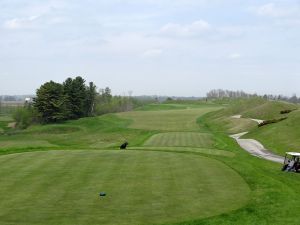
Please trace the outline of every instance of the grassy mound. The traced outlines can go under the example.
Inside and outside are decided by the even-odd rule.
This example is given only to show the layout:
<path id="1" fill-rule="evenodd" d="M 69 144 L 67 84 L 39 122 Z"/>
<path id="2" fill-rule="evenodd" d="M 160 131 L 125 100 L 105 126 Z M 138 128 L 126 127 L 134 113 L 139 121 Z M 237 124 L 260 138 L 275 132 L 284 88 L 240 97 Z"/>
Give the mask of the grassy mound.
<path id="1" fill-rule="evenodd" d="M 175 153 L 132 151 L 49 151 L 8 155 L 0 157 L 0 175 L 1 179 L 0 192 L 0 220 L 2 224 L 44 224 L 104 224 L 108 225 L 123 224 L 137 225 L 144 224 L 155 224 L 184 221 L 208 217 L 238 209 L 248 201 L 250 188 L 236 172 L 218 161 L 204 157 Z M 100 199 L 98 193 L 103 191 L 107 193 L 106 197 Z"/>
<path id="2" fill-rule="evenodd" d="M 116 148 L 125 140 L 130 140 L 130 145 L 139 145 L 152 134 L 150 131 L 136 130 L 127 128 L 130 121 L 118 117 L 114 115 L 104 115 L 104 116 L 89 118 L 84 118 L 79 120 L 69 121 L 61 124 L 39 125 L 33 126 L 23 131 L 16 132 L 9 135 L 0 135 L 0 154 L 8 152 L 19 152 L 23 149 L 54 149 L 71 149 L 104 148 L 111 147 Z"/>
<path id="3" fill-rule="evenodd" d="M 272 101 L 266 100 L 262 98 L 252 98 L 246 99 L 242 98 L 232 101 L 231 104 L 225 109 L 224 109 L 222 113 L 227 116 L 240 115 L 245 118 L 252 118 L 266 120 L 270 119 L 274 119 L 282 116 L 280 112 L 286 110 L 291 110 L 299 108 L 299 106 L 291 103 L 279 101 Z"/>
<path id="4" fill-rule="evenodd" d="M 161 146 L 170 147 L 205 147 L 209 148 L 213 147 L 214 142 L 212 138 L 213 138 L 212 135 L 205 133 L 183 132 L 171 132 L 169 133 L 162 133 L 154 135 L 144 143 L 144 146 L 161 147 Z"/>
<path id="5" fill-rule="evenodd" d="M 296 109 L 299 107 L 297 105 L 285 102 L 275 101 L 268 101 L 264 103 L 255 107 L 251 107 L 251 105 L 248 110 L 244 111 L 242 114 L 243 117 L 260 119 L 264 120 L 268 120 L 275 119 L 282 117 L 282 114 L 279 112 L 286 110 L 291 110 Z"/>
<path id="6" fill-rule="evenodd" d="M 251 120 L 250 118 L 266 120 L 271 120 L 280 118 L 284 117 L 282 116 L 281 111 L 288 110 L 293 110 L 299 108 L 299 106 L 294 104 L 278 101 L 270 101 L 260 98 L 251 98 L 247 99 L 238 99 L 233 101 L 225 108 L 215 113 L 210 113 L 210 120 L 216 124 L 219 124 L 222 131 L 224 131 L 230 134 L 238 133 L 252 130 L 257 127 L 257 123 Z M 240 115 L 243 117 L 239 119 L 231 117 L 235 115 Z M 289 115 L 284 115 L 285 116 Z"/>

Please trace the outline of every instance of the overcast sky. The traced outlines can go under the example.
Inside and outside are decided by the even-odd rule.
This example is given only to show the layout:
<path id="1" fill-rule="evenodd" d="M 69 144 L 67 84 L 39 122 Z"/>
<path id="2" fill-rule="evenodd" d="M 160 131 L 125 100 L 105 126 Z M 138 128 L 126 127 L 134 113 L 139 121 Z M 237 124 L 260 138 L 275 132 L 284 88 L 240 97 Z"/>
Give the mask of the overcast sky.
<path id="1" fill-rule="evenodd" d="M 281 0 L 277 1 L 251 0 L 107 0 L 0 0 L 0 94 L 32 94 L 43 83 L 50 80 L 61 82 L 68 77 L 82 76 L 88 81 L 94 81 L 99 88 L 109 86 L 115 94 L 125 94 L 132 90 L 133 95 L 151 94 L 185 96 L 202 96 L 211 89 L 220 88 L 250 92 L 292 95 L 294 93 L 300 96 L 300 0 Z"/>

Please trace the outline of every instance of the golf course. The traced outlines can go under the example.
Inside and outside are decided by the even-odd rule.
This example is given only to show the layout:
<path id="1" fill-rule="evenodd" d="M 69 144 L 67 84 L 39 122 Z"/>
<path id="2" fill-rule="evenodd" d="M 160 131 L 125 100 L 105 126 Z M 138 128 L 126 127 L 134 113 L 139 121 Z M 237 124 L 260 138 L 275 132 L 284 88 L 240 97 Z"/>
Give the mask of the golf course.
<path id="1" fill-rule="evenodd" d="M 185 103 L 152 103 L 128 112 L 114 113 L 45 125 L 37 124 L 22 130 L 15 130 L 7 126 L 14 121 L 10 115 L 0 115 L 0 193 L 0 225 L 87 225 L 197 225 L 242 224 L 246 225 L 261 224 L 299 224 L 300 200 L 300 174 L 281 172 L 281 164 L 253 156 L 240 147 L 230 135 L 242 132 L 248 132 L 245 136 L 259 141 L 275 154 L 282 156 L 288 151 L 300 151 L 299 135 L 300 113 L 298 105 L 279 101 L 270 101 L 259 98 L 233 100 L 231 103 L 219 101 L 197 101 Z M 281 118 L 280 110 L 294 110 L 283 120 L 259 128 L 253 119 L 268 120 Z M 118 146 L 127 140 L 129 144 L 126 150 L 120 150 Z M 104 192 L 106 196 L 99 196 L 99 192 Z M 236 114 L 241 116 L 233 118 Z"/>

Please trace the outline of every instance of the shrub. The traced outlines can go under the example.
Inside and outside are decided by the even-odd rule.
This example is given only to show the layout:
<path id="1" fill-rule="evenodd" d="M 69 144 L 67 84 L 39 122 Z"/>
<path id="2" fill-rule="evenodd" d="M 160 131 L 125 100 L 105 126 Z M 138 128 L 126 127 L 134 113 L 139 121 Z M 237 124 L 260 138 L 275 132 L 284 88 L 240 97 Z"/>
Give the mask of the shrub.
<path id="1" fill-rule="evenodd" d="M 258 127 L 260 127 L 270 124 L 279 122 L 284 120 L 288 118 L 287 117 L 283 117 L 283 118 L 269 120 L 265 120 L 265 121 L 259 124 L 258 123 Z"/>
<path id="2" fill-rule="evenodd" d="M 290 113 L 296 109 L 291 110 L 289 109 L 285 110 L 280 111 L 280 114 L 286 114 Z"/>

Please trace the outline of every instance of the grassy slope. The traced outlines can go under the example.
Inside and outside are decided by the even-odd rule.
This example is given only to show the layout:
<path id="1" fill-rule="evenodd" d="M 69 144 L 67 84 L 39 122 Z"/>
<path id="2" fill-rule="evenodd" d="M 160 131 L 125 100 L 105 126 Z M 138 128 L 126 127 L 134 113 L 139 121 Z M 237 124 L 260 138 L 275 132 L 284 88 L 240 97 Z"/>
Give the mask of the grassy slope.
<path id="1" fill-rule="evenodd" d="M 298 106 L 297 105 L 285 102 L 275 101 L 268 101 L 264 103 L 255 107 L 253 107 L 249 106 L 249 109 L 242 113 L 242 116 L 245 117 L 260 119 L 265 120 L 273 119 L 277 118 L 281 118 L 287 115 L 283 115 L 279 113 L 283 110 L 293 110 L 298 108 Z"/>
<path id="2" fill-rule="evenodd" d="M 298 109 L 300 106 L 291 103 L 276 101 L 268 101 L 259 98 L 255 98 L 247 100 L 240 99 L 235 102 L 229 107 L 214 114 L 211 118 L 211 123 L 218 124 L 220 128 L 230 134 L 248 131 L 251 132 L 244 137 L 247 138 L 253 138 L 258 140 L 268 148 L 278 154 L 283 155 L 287 151 L 300 151 L 300 111 L 296 110 L 291 113 L 282 115 L 280 111 L 289 109 L 291 110 Z M 258 128 L 256 123 L 245 118 L 238 119 L 230 118 L 230 116 L 240 114 L 245 117 L 268 120 L 283 117 L 287 117 L 287 119 L 278 123 L 272 124 Z"/>
<path id="3" fill-rule="evenodd" d="M 231 151 L 235 153 L 235 158 L 221 157 L 217 158 L 228 165 L 239 173 L 245 180 L 251 188 L 251 201 L 244 207 L 231 213 L 218 216 L 208 219 L 198 221 L 183 223 L 181 224 L 190 225 L 211 225 L 224 224 L 228 225 L 237 224 L 251 225 L 256 224 L 298 224 L 298 213 L 300 210 L 300 199 L 297 197 L 300 193 L 299 187 L 300 183 L 299 174 L 282 173 L 280 169 L 281 165 L 251 156 L 246 152 L 240 149 L 234 140 L 228 137 L 228 136 L 225 132 L 219 131 L 224 129 L 224 124 L 216 123 L 215 116 L 218 112 L 213 112 L 204 116 L 197 121 L 211 131 L 218 143 L 219 148 Z"/>
<path id="4" fill-rule="evenodd" d="M 278 123 L 269 125 L 254 129 L 254 130 L 244 137 L 252 138 L 256 139 L 263 143 L 267 148 L 283 156 L 287 151 L 293 151 L 300 152 L 300 109 L 289 114 L 287 119 Z"/>
<path id="5" fill-rule="evenodd" d="M 105 116 L 90 118 L 85 118 L 78 120 L 66 122 L 62 124 L 46 125 L 42 126 L 40 125 L 31 127 L 27 130 L 9 135 L 4 135 L 0 136 L 0 153 L 13 152 L 36 149 L 38 150 L 43 149 L 70 149 L 107 148 L 116 148 L 123 142 L 126 140 L 130 140 L 130 144 L 139 145 L 154 132 L 144 130 L 126 129 L 130 121 L 125 119 L 121 119 L 114 115 L 105 115 Z"/>
<path id="6" fill-rule="evenodd" d="M 244 205 L 248 199 L 249 187 L 236 172 L 218 161 L 204 157 L 182 154 L 155 152 L 127 151 L 54 151 L 11 155 L 0 157 L 0 175 L 1 179 L 0 194 L 0 224 L 39 224 L 43 225 L 50 224 L 108 224 L 128 224 L 132 225 L 149 224 L 150 217 L 152 223 L 175 222 L 179 220 L 188 220 L 216 215 L 236 209 Z M 98 194 L 101 190 L 107 192 L 107 197 L 100 200 Z"/>

